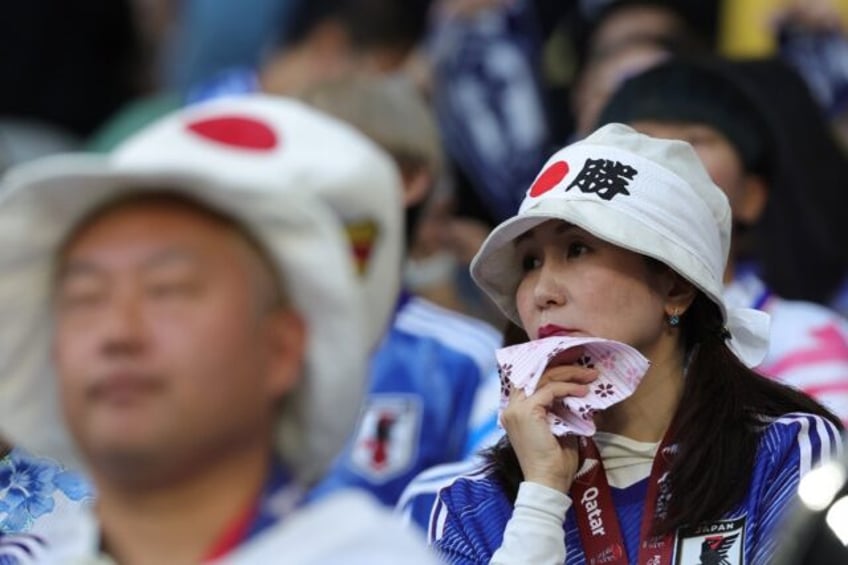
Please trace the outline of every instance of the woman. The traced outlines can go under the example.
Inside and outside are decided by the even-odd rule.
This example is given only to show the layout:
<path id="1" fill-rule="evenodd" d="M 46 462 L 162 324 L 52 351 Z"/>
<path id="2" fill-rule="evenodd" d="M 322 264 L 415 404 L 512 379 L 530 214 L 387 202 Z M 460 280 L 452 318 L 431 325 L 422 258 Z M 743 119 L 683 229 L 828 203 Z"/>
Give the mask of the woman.
<path id="1" fill-rule="evenodd" d="M 839 449 L 841 423 L 821 406 L 801 394 L 757 376 L 750 368 L 762 359 L 767 345 L 767 315 L 751 310 L 727 310 L 722 300 L 722 278 L 730 240 L 730 211 L 726 197 L 712 182 L 689 144 L 646 137 L 621 124 L 611 124 L 554 154 L 529 190 L 518 214 L 492 231 L 471 266 L 474 279 L 510 319 L 520 323 L 531 339 L 554 335 L 601 337 L 623 342 L 639 350 L 652 364 L 632 396 L 594 416 L 598 431 L 592 438 L 555 437 L 545 418 L 552 403 L 567 396 L 584 396 L 598 372 L 575 364 L 549 368 L 532 395 L 514 388 L 501 418 L 508 437 L 490 452 L 487 464 L 476 474 L 460 478 L 441 491 L 430 522 L 430 539 L 452 563 L 763 563 L 771 557 L 773 529 L 796 489 L 800 474 Z"/>
<path id="2" fill-rule="evenodd" d="M 729 257 L 725 269 L 724 304 L 757 308 L 769 314 L 771 321 L 769 351 L 756 371 L 809 394 L 848 424 L 848 320 L 819 303 L 786 298 L 784 289 L 797 298 L 800 289 L 791 281 L 804 282 L 802 295 L 824 302 L 848 268 L 848 249 L 831 243 L 848 239 L 848 158 L 832 159 L 823 129 L 816 135 L 806 135 L 794 127 L 794 151 L 785 145 L 789 124 L 798 120 L 785 110 L 780 120 L 762 109 L 766 96 L 776 100 L 777 82 L 767 91 L 752 82 L 741 82 L 745 75 L 790 77 L 766 62 L 743 62 L 716 60 L 692 60 L 676 58 L 630 78 L 619 87 L 601 113 L 601 123 L 622 122 L 647 135 L 690 142 L 716 185 L 724 191 L 730 203 L 733 227 Z M 794 105 L 794 114 L 807 114 L 799 98 Z M 783 95 L 796 81 L 784 80 Z M 831 281 L 815 293 L 812 287 Z M 805 130 L 813 134 L 815 121 Z M 793 218 L 790 230 L 785 219 Z M 814 158 L 820 167 L 810 166 Z"/>

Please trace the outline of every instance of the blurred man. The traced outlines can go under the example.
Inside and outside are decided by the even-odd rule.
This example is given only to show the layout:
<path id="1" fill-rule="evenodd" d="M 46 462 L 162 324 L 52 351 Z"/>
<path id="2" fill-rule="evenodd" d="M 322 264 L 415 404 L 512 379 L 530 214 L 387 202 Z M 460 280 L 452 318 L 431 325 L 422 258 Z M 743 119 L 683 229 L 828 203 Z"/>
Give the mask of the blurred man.
<path id="1" fill-rule="evenodd" d="M 3 283 L 0 292 L 0 338 L 5 347 L 2 372 L 9 391 L 38 390 L 41 401 L 17 408 L 14 396 L 6 395 L 1 430 L 14 442 L 40 453 L 58 445 L 56 434 L 37 435 L 35 426 L 58 432 L 54 402 L 58 396 L 73 443 L 89 471 L 98 494 L 95 511 L 82 513 L 74 537 L 49 543 L 47 558 L 62 562 L 99 558 L 125 563 L 270 562 L 284 556 L 287 563 L 363 563 L 432 562 L 432 557 L 361 493 L 341 492 L 314 502 L 307 492 L 326 470 L 356 418 L 363 389 L 367 351 L 382 332 L 391 308 L 369 303 L 356 279 L 340 223 L 321 203 L 302 194 L 310 184 L 374 186 L 390 195 L 399 181 L 396 169 L 382 152 L 350 128 L 294 102 L 259 98 L 252 108 L 239 112 L 223 111 L 214 104 L 169 117 L 132 138 L 108 159 L 66 157 L 38 162 L 14 171 L 5 181 L 0 223 L 6 245 L 0 254 Z M 382 205 L 384 226 L 400 226 L 400 206 Z M 372 253 L 394 257 L 392 239 L 378 240 Z"/>

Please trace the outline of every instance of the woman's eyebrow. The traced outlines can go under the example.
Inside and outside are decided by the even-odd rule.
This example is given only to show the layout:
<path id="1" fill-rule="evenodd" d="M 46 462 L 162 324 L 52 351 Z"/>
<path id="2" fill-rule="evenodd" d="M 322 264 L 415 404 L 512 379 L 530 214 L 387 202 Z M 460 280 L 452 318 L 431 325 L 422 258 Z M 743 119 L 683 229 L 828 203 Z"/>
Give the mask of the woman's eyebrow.
<path id="1" fill-rule="evenodd" d="M 554 234 L 558 236 L 571 230 L 580 228 L 573 224 L 563 221 L 554 229 Z M 514 245 L 518 245 L 523 242 L 534 238 L 535 227 L 534 228 L 517 236 L 514 241 Z"/>
<path id="2" fill-rule="evenodd" d="M 566 222 L 562 222 L 555 228 L 555 234 L 560 235 L 570 230 L 575 229 L 580 229 L 573 224 Z"/>

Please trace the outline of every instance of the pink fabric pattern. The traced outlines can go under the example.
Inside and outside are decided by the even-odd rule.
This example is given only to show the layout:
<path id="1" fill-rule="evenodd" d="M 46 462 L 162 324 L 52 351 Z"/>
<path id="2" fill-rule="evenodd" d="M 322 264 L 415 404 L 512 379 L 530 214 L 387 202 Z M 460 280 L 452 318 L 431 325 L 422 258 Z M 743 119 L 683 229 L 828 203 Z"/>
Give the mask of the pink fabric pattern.
<path id="1" fill-rule="evenodd" d="M 597 431 L 592 417 L 595 412 L 609 407 L 629 397 L 635 390 L 647 371 L 650 362 L 635 349 L 623 343 L 598 338 L 554 336 L 496 350 L 496 355 L 498 362 L 501 386 L 499 417 L 506 405 L 513 387 L 520 388 L 528 396 L 535 392 L 542 375 L 548 367 L 566 364 L 575 364 L 599 370 L 599 377 L 589 385 L 589 393 L 584 397 L 567 397 L 556 403 L 549 413 L 548 418 L 552 433 L 557 436 L 572 434 L 590 437 Z"/>

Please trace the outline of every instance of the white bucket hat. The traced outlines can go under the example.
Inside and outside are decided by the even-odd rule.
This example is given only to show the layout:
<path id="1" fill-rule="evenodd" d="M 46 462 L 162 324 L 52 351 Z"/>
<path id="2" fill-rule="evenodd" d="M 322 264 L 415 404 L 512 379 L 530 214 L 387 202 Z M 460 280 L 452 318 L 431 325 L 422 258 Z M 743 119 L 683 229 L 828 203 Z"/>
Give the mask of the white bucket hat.
<path id="1" fill-rule="evenodd" d="M 729 250 L 731 231 L 731 212 L 726 196 L 712 181 L 691 146 L 685 142 L 652 138 L 621 124 L 608 124 L 582 140 L 560 150 L 549 159 L 527 193 L 517 215 L 495 227 L 471 263 L 471 276 L 509 319 L 520 325 L 514 297 L 522 274 L 512 243 L 518 236 L 551 219 L 567 221 L 610 243 L 661 261 L 692 283 L 718 305 L 731 336 L 730 346 L 741 360 L 751 367 L 760 363 L 768 350 L 769 315 L 752 309 L 728 309 L 722 299 L 723 277 Z"/>
<path id="2" fill-rule="evenodd" d="M 378 342 L 387 326 L 399 285 L 398 265 L 402 251 L 401 178 L 389 156 L 354 129 L 296 101 L 260 96 L 216 102 L 172 114 L 129 139 L 110 156 L 68 155 L 47 158 L 16 167 L 4 178 L 0 198 L 0 386 L 0 434 L 22 447 L 74 464 L 76 456 L 60 418 L 51 358 L 51 277 L 57 250 L 78 222 L 97 207 L 129 193 L 162 189 L 185 195 L 235 219 L 269 250 L 295 307 L 305 316 L 309 332 L 306 369 L 301 383 L 282 414 L 278 434 L 281 454 L 299 478 L 308 482 L 320 476 L 343 445 L 356 420 L 365 389 L 369 352 Z M 320 196 L 328 194 L 349 205 L 347 217 L 371 220 L 376 228 L 365 257 L 365 279 L 358 273 L 339 217 Z"/>

